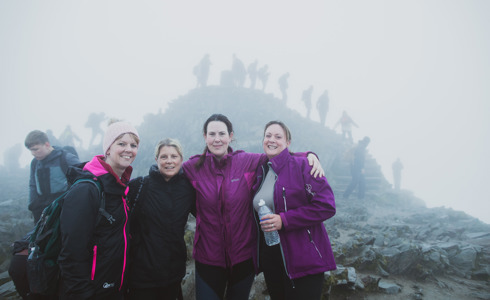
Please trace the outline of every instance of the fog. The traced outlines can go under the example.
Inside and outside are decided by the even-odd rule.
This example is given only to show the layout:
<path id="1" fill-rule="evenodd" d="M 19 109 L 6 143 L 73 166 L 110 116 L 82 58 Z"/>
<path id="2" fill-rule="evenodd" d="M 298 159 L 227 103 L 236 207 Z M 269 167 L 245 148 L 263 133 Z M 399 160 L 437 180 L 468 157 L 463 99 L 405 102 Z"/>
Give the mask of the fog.
<path id="1" fill-rule="evenodd" d="M 324 90 L 328 90 L 330 102 L 326 125 L 331 128 L 345 109 L 360 127 L 352 130 L 356 141 L 367 135 L 372 139 L 368 150 L 381 165 L 385 177 L 392 183 L 391 164 L 399 157 L 403 163 L 402 188 L 410 190 L 430 207 L 444 206 L 463 211 L 490 224 L 490 198 L 486 186 L 490 180 L 490 158 L 487 152 L 490 138 L 490 0 L 336 1 L 223 1 L 0 1 L 0 8 L 0 124 L 3 140 L 0 146 L 0 154 L 17 143 L 22 145 L 21 165 L 26 166 L 31 158 L 23 143 L 26 134 L 33 129 L 51 130 L 58 136 L 68 124 L 88 144 L 91 132 L 84 126 L 90 112 L 104 112 L 107 116 L 121 118 L 138 125 L 146 114 L 164 111 L 167 103 L 195 88 L 196 82 L 191 69 L 208 53 L 212 63 L 208 85 L 218 85 L 221 71 L 231 69 L 233 53 L 247 66 L 257 58 L 259 66 L 267 64 L 271 73 L 265 92 L 281 97 L 277 81 L 284 72 L 290 72 L 287 105 L 305 115 L 306 111 L 301 99 L 301 92 L 313 84 L 313 104 Z M 318 113 L 313 109 L 311 118 L 318 120 Z"/>

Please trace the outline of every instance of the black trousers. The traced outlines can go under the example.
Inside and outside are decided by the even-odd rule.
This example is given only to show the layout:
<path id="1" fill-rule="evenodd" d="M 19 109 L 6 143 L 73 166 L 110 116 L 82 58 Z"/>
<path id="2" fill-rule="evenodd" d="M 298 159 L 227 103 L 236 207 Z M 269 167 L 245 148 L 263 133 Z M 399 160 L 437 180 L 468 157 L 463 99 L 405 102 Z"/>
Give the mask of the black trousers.
<path id="1" fill-rule="evenodd" d="M 196 283 L 196 300 L 220 300 L 224 299 L 231 300 L 248 300 L 250 291 L 255 275 L 252 259 L 250 259 L 237 264 L 229 269 L 200 263 L 196 261 L 195 264 L 196 275 L 195 273 Z"/>
<path id="2" fill-rule="evenodd" d="M 267 287 L 272 300 L 300 300 L 307 299 L 312 300 L 316 299 L 320 300 L 321 298 L 324 279 L 324 274 L 320 273 L 306 276 L 294 279 L 290 279 L 287 274 L 284 265 L 280 249 L 280 245 L 267 246 L 264 241 L 261 245 L 259 261 L 261 269 L 262 269 Z"/>
<path id="3" fill-rule="evenodd" d="M 139 300 L 143 299 L 148 300 L 171 300 L 182 299 L 181 292 L 181 281 L 174 283 L 164 287 L 137 289 L 131 288 L 128 294 L 127 299 L 132 300 Z"/>

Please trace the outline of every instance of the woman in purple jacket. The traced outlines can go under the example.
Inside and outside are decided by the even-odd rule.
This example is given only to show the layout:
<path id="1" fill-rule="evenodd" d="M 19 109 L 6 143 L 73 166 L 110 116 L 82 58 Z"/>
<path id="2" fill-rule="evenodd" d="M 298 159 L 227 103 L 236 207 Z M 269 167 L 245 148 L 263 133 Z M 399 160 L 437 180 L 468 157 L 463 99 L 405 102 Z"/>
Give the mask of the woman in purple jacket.
<path id="1" fill-rule="evenodd" d="M 259 220 L 257 214 L 253 214 L 261 228 L 258 245 L 259 263 L 258 267 L 263 271 L 266 283 L 271 299 L 321 299 L 322 289 L 324 278 L 324 272 L 336 269 L 333 253 L 323 221 L 334 216 L 336 211 L 334 197 L 332 190 L 324 176 L 314 178 L 309 175 L 310 167 L 307 160 L 303 157 L 294 156 L 290 153 L 288 148 L 291 142 L 291 134 L 286 125 L 278 121 L 272 121 L 265 125 L 263 147 L 268 159 L 260 169 L 257 183 L 258 189 L 254 197 L 253 204 L 256 212 L 258 208 L 258 202 L 263 199 L 274 213 L 266 216 Z M 266 246 L 263 232 L 270 232 L 278 230 L 281 242 L 273 246 Z"/>
<path id="2" fill-rule="evenodd" d="M 184 172 L 196 190 L 196 228 L 194 242 L 193 255 L 195 260 L 196 294 L 196 299 L 224 299 L 226 289 L 226 299 L 248 299 L 255 273 L 252 258 L 256 250 L 257 231 L 254 224 L 254 217 L 248 213 L 252 208 L 252 187 L 256 180 L 256 172 L 258 167 L 266 162 L 267 158 L 264 154 L 249 153 L 239 150 L 234 152 L 229 145 L 233 137 L 233 126 L 226 116 L 219 114 L 214 114 L 204 123 L 203 130 L 206 147 L 203 154 L 193 156 L 183 164 Z M 322 168 L 313 168 L 312 172 L 324 173 Z M 311 154 L 311 158 L 317 163 L 316 155 Z"/>

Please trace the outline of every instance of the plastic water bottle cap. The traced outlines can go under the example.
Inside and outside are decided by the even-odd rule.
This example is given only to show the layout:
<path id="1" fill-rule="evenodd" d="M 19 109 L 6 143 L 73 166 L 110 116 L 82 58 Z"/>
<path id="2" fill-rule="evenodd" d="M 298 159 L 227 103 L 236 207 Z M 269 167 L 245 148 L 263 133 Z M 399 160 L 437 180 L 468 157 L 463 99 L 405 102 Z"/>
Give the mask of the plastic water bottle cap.
<path id="1" fill-rule="evenodd" d="M 261 206 L 265 205 L 265 201 L 262 199 L 260 199 L 258 205 Z"/>

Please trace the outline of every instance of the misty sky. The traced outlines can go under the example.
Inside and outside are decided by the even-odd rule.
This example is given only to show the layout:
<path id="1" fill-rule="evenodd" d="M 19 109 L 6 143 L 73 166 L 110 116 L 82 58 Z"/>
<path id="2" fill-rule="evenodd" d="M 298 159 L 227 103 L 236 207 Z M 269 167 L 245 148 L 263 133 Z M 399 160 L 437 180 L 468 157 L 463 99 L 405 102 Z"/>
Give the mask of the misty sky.
<path id="1" fill-rule="evenodd" d="M 355 141 L 366 135 L 372 137 L 368 150 L 381 165 L 388 180 L 392 182 L 391 163 L 399 156 L 404 164 L 401 187 L 411 190 L 431 207 L 444 206 L 464 211 L 490 224 L 490 197 L 486 188 L 489 182 L 490 158 L 487 152 L 490 138 L 490 0 L 320 1 L 224 1 L 0 1 L 0 6 L 0 123 L 3 137 L 0 152 L 23 141 L 28 131 L 52 129 L 58 136 L 68 123 L 87 143 L 91 133 L 84 125 L 90 112 L 105 112 L 107 116 L 125 119 L 139 126 L 145 114 L 165 110 L 167 102 L 187 93 L 196 83 L 191 70 L 207 52 L 212 62 L 209 84 L 218 84 L 221 71 L 231 68 L 233 53 L 247 65 L 257 58 L 260 66 L 267 64 L 271 73 L 266 91 L 280 97 L 277 80 L 284 72 L 290 72 L 288 106 L 305 115 L 305 108 L 300 100 L 302 91 L 313 84 L 313 101 L 327 88 L 331 102 L 326 124 L 331 128 L 345 109 L 359 126 L 353 131 Z M 31 157 L 23 147 L 22 164 L 27 164 Z M 318 120 L 317 113 L 312 111 L 313 120 Z"/>

